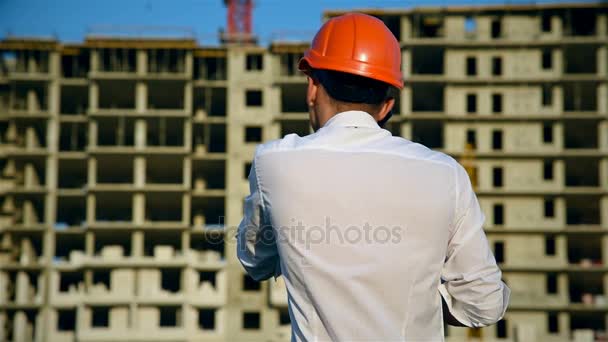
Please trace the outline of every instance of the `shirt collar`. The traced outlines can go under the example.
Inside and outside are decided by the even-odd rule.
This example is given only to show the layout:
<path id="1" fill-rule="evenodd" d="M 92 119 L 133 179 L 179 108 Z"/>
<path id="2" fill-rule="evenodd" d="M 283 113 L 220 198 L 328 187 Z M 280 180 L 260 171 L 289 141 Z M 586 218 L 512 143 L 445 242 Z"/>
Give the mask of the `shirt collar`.
<path id="1" fill-rule="evenodd" d="M 351 110 L 353 111 L 347 111 L 336 114 L 329 119 L 324 125 L 323 127 L 328 127 L 332 126 L 341 127 L 360 127 L 375 128 L 379 128 L 378 124 L 373 117 L 369 114 L 365 112 L 361 111 Z"/>

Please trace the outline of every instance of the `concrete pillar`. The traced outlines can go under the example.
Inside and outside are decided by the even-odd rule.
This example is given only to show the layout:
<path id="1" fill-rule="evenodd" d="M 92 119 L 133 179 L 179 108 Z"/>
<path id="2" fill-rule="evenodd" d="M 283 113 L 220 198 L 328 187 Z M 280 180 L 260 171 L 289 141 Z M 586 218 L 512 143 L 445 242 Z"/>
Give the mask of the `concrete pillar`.
<path id="1" fill-rule="evenodd" d="M 184 86 L 184 99 L 183 110 L 187 113 L 189 114 L 193 112 L 192 102 L 193 100 L 193 91 L 192 82 L 186 82 Z"/>
<path id="2" fill-rule="evenodd" d="M 411 76 L 412 72 L 412 53 L 411 49 L 407 49 L 402 50 L 402 66 L 401 66 L 403 77 L 406 79 Z"/>
<path id="3" fill-rule="evenodd" d="M 30 341 L 31 337 L 27 333 L 27 318 L 25 312 L 21 310 L 15 312 L 14 316 L 13 329 L 13 340 L 16 342 L 23 342 Z"/>
<path id="4" fill-rule="evenodd" d="M 138 156 L 134 158 L 134 186 L 137 188 L 141 188 L 145 186 L 146 168 L 146 161 L 144 157 L 142 156 Z"/>
<path id="5" fill-rule="evenodd" d="M 145 220 L 145 199 L 144 194 L 140 193 L 133 194 L 132 203 L 132 223 L 136 225 L 143 225 Z"/>
<path id="6" fill-rule="evenodd" d="M 94 195 L 92 194 L 88 194 L 87 197 L 87 209 L 86 213 L 87 217 L 86 219 L 87 225 L 90 225 L 94 223 L 96 219 L 96 200 Z"/>
<path id="7" fill-rule="evenodd" d="M 405 41 L 411 38 L 412 38 L 412 28 L 411 17 L 403 15 L 402 17 L 401 15 L 401 31 L 400 33 L 401 37 L 401 41 Z"/>
<path id="8" fill-rule="evenodd" d="M 147 124 L 145 120 L 143 119 L 137 119 L 135 123 L 135 140 L 134 144 L 136 149 L 141 149 L 145 148 L 146 144 L 146 136 Z"/>
<path id="9" fill-rule="evenodd" d="M 136 71 L 139 76 L 147 75 L 148 59 L 147 50 L 137 50 L 136 53 Z"/>
<path id="10" fill-rule="evenodd" d="M 15 293 L 15 299 L 16 303 L 21 304 L 29 303 L 31 298 L 29 296 L 31 287 L 29 281 L 27 274 L 23 271 L 19 271 L 16 276 Z"/>
<path id="11" fill-rule="evenodd" d="M 143 257 L 144 255 L 144 235 L 142 231 L 134 231 L 132 235 L 132 257 Z"/>
<path id="12" fill-rule="evenodd" d="M 137 113 L 144 113 L 147 109 L 147 85 L 142 81 L 138 81 L 136 84 L 136 89 L 135 93 L 136 99 L 136 109 Z"/>
<path id="13" fill-rule="evenodd" d="M 190 221 L 191 212 L 190 207 L 190 196 L 186 193 L 185 192 L 182 196 L 182 217 L 181 221 L 183 225 L 189 225 Z"/>
<path id="14" fill-rule="evenodd" d="M 98 110 L 99 106 L 99 86 L 96 81 L 95 83 L 94 81 L 90 83 L 89 92 L 89 112 L 95 112 Z"/>

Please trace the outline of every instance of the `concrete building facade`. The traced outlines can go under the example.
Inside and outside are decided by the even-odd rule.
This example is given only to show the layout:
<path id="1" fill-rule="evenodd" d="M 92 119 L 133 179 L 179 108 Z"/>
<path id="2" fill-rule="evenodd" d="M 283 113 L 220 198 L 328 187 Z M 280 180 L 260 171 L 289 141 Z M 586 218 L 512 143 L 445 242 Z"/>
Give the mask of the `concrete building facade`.
<path id="1" fill-rule="evenodd" d="M 0 341 L 192 341 L 289 340 L 290 332 L 286 295 L 282 280 L 256 283 L 245 275 L 235 255 L 235 230 L 241 218 L 243 198 L 248 194 L 247 177 L 256 145 L 289 133 L 310 134 L 305 100 L 306 78 L 297 71 L 297 63 L 308 43 L 274 42 L 269 47 L 226 45 L 214 47 L 198 46 L 194 39 L 136 39 L 90 36 L 82 44 L 64 44 L 51 40 L 8 38 L 0 42 Z M 485 215 L 487 236 L 513 295 L 508 315 L 498 325 L 478 330 L 447 328 L 448 341 L 592 341 L 607 338 L 608 288 L 608 6 L 599 4 L 433 8 L 366 12 L 382 18 L 402 44 L 405 84 L 388 130 L 454 156 L 468 167 Z M 344 13 L 328 10 L 326 18 Z"/>

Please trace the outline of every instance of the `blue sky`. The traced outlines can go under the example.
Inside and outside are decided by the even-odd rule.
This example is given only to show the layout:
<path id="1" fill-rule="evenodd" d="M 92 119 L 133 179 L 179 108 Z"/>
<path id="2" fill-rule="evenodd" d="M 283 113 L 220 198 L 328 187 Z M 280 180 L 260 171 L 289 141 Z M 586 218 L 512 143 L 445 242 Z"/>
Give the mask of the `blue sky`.
<path id="1" fill-rule="evenodd" d="M 219 27 L 225 27 L 226 13 L 222 0 L 0 0 L 0 38 L 8 35 L 54 37 L 66 42 L 80 42 L 89 32 L 99 32 L 109 26 L 117 28 L 126 27 L 130 30 L 144 26 L 144 32 L 150 32 L 149 27 L 153 26 L 166 32 L 190 32 L 202 43 L 215 43 Z M 370 0 L 255 0 L 253 20 L 254 30 L 264 44 L 274 38 L 310 40 L 320 23 L 323 10 L 330 9 L 382 8 L 400 8 L 424 5 L 440 5 L 520 4 L 532 2 L 519 0 Z M 557 0 L 548 2 L 566 2 Z M 173 28 L 166 31 L 166 27 Z M 535 1 L 539 3 L 548 1 Z"/>

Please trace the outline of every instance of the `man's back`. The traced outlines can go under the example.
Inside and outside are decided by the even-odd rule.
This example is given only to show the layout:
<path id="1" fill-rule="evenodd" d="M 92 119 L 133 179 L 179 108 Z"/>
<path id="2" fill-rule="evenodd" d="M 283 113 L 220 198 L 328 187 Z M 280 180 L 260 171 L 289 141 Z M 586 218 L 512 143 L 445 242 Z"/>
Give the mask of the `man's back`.
<path id="1" fill-rule="evenodd" d="M 250 209 L 258 208 L 259 222 L 255 222 L 255 213 L 247 213 L 240 232 L 255 231 L 257 236 L 241 234 L 243 249 L 239 249 L 239 257 L 251 275 L 260 280 L 282 272 L 287 286 L 294 340 L 443 340 L 440 288 L 458 319 L 464 324 L 481 325 L 492 323 L 503 315 L 509 292 L 500 281 L 500 273 L 489 250 L 481 227 L 483 217 L 464 171 L 452 158 L 400 138 L 392 137 L 388 131 L 380 129 L 368 113 L 353 111 L 338 114 L 316 133 L 302 138 L 295 135 L 262 146 L 256 153 L 252 175 L 257 186 L 248 199 Z M 477 286 L 477 296 L 463 291 L 463 287 Z M 441 286 L 441 275 L 449 282 Z"/>

